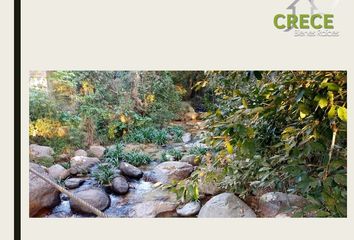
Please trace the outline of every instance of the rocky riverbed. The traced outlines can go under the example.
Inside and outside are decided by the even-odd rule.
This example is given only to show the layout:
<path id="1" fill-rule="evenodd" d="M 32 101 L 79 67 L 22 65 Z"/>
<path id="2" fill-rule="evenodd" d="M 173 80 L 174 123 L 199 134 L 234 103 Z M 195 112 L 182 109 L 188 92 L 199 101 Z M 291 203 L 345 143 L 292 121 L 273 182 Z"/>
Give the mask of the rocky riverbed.
<path id="1" fill-rule="evenodd" d="M 76 151 L 70 159 L 70 169 L 65 169 L 61 164 L 56 164 L 48 168 L 43 167 L 35 163 L 31 163 L 31 167 L 60 184 L 76 196 L 86 201 L 103 212 L 110 217 L 204 217 L 288 217 L 307 203 L 302 197 L 290 194 L 272 192 L 264 194 L 257 203 L 257 209 L 249 206 L 242 200 L 232 193 L 222 192 L 215 184 L 205 183 L 199 186 L 200 194 L 205 197 L 200 201 L 184 203 L 178 200 L 175 193 L 163 188 L 167 184 L 188 178 L 198 165 L 196 158 L 193 154 L 189 154 L 188 150 L 196 146 L 207 147 L 202 143 L 203 137 L 206 133 L 203 121 L 196 121 L 173 123 L 182 125 L 186 131 L 182 138 L 182 142 L 169 144 L 165 146 L 159 146 L 152 144 L 125 144 L 127 150 L 138 149 L 150 155 L 155 160 L 147 165 L 138 168 L 124 162 L 120 163 L 116 176 L 110 186 L 100 185 L 91 174 L 101 161 L 106 148 L 101 146 L 92 146 L 86 151 L 81 149 Z M 95 217 L 89 210 L 81 206 L 64 194 L 57 191 L 54 187 L 30 173 L 30 216 L 35 217 Z M 30 145 L 30 158 L 34 162 L 40 158 L 52 158 L 53 151 L 46 146 Z M 168 161 L 161 162 L 161 153 L 168 149 L 178 149 L 184 154 L 178 162 L 171 156 L 167 156 Z"/>

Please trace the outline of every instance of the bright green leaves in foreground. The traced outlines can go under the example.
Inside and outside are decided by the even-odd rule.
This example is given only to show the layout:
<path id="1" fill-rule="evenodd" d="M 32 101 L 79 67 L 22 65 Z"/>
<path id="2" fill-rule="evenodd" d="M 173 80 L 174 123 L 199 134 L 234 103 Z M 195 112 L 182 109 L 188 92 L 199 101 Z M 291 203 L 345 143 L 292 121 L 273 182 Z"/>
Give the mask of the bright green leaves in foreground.
<path id="1" fill-rule="evenodd" d="M 314 216 L 346 216 L 346 153 L 347 141 L 346 137 L 347 105 L 346 72 L 336 71 L 330 72 L 318 71 L 308 72 L 304 71 L 292 72 L 208 72 L 208 82 L 211 88 L 217 88 L 218 95 L 217 102 L 217 110 L 208 116 L 209 130 L 212 134 L 208 142 L 216 152 L 211 163 L 204 168 L 207 174 L 218 175 L 215 179 L 220 179 L 220 186 L 238 194 L 242 197 L 251 194 L 256 194 L 264 188 L 269 190 L 287 192 L 293 192 L 304 196 L 310 201 L 310 205 L 300 214 Z M 330 152 L 333 136 L 335 143 L 330 156 Z M 337 132 L 334 136 L 333 129 Z"/>
<path id="2" fill-rule="evenodd" d="M 337 111 L 338 115 L 338 116 L 341 120 L 346 122 L 347 120 L 347 109 L 344 107 L 339 107 Z"/>

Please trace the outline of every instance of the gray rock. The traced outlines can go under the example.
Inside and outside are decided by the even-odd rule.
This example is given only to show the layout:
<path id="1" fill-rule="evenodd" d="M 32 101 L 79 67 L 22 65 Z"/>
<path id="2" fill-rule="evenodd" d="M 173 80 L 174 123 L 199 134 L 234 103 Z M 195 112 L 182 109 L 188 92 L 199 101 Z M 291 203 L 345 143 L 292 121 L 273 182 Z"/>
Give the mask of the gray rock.
<path id="1" fill-rule="evenodd" d="M 42 146 L 35 144 L 31 144 L 29 147 L 29 156 L 30 160 L 41 165 L 48 167 L 54 164 L 54 159 L 52 155 L 54 154 L 54 152 L 52 148 L 47 146 Z"/>
<path id="2" fill-rule="evenodd" d="M 60 180 L 66 179 L 70 174 L 69 170 L 65 169 L 62 165 L 58 164 L 56 164 L 48 168 L 48 173 L 53 179 Z"/>
<path id="3" fill-rule="evenodd" d="M 80 150 L 76 150 L 74 154 L 74 156 L 80 156 L 87 157 L 88 155 L 86 151 L 82 149 L 78 149 Z"/>
<path id="4" fill-rule="evenodd" d="M 245 203 L 237 197 L 232 193 L 223 193 L 218 195 L 217 195 L 210 199 L 201 209 L 198 215 L 198 218 L 253 218 L 257 216 L 252 209 Z"/>
<path id="5" fill-rule="evenodd" d="M 102 146 L 98 146 L 94 145 L 95 146 L 90 146 L 89 150 L 88 151 L 88 155 L 92 157 L 95 157 L 101 159 L 104 155 L 105 149 L 106 148 Z"/>
<path id="6" fill-rule="evenodd" d="M 60 154 L 57 159 L 56 161 L 59 162 L 66 162 L 70 161 L 70 155 L 65 153 L 61 154 Z"/>
<path id="7" fill-rule="evenodd" d="M 162 201 L 146 201 L 148 202 L 144 202 L 136 204 L 133 208 L 133 210 L 131 214 L 130 213 L 130 217 L 138 217 L 149 218 L 153 218 L 161 214 L 174 211 L 178 205 L 176 202 Z"/>
<path id="8" fill-rule="evenodd" d="M 200 161 L 197 157 L 196 155 L 184 155 L 180 161 L 182 162 L 186 162 L 194 166 L 195 166 L 199 165 Z"/>
<path id="9" fill-rule="evenodd" d="M 101 161 L 97 158 L 89 157 L 78 156 L 74 156 L 76 157 L 71 158 L 70 163 L 71 169 L 70 167 L 70 172 L 73 174 L 83 173 L 87 173 L 90 172 L 90 168 L 96 164 L 100 162 Z"/>
<path id="10" fill-rule="evenodd" d="M 31 217 L 35 216 L 40 210 L 45 209 L 52 208 L 60 203 L 60 192 L 54 187 L 40 178 L 30 172 L 29 179 L 29 209 Z M 42 175 L 54 181 L 56 181 L 39 165 L 34 163 L 30 163 L 30 168 L 32 168 L 38 172 Z"/>
<path id="11" fill-rule="evenodd" d="M 81 178 L 71 178 L 66 180 L 65 181 L 64 183 L 65 187 L 66 187 L 70 189 L 78 188 L 85 180 Z"/>
<path id="12" fill-rule="evenodd" d="M 124 177 L 120 176 L 119 176 L 115 178 L 114 178 L 112 182 L 112 188 L 113 192 L 117 193 L 118 194 L 126 194 L 129 190 L 129 185 L 127 181 Z"/>
<path id="13" fill-rule="evenodd" d="M 164 184 L 168 184 L 174 181 L 176 181 L 184 179 L 190 176 L 194 169 L 194 167 L 188 163 L 175 161 L 168 161 L 160 164 L 155 167 L 152 171 L 144 173 L 148 176 L 144 177 L 147 181 L 156 182 L 160 182 Z"/>
<path id="14" fill-rule="evenodd" d="M 191 133 L 184 133 L 182 137 L 182 141 L 185 143 L 187 143 L 191 141 L 192 140 L 192 136 Z"/>
<path id="15" fill-rule="evenodd" d="M 158 217 L 176 215 L 175 209 L 178 205 L 177 197 L 175 193 L 159 187 L 150 182 L 142 181 L 129 181 L 130 187 L 129 192 L 116 198 L 114 204 L 108 209 L 104 212 L 109 215 L 116 216 L 119 211 L 119 216 L 126 217 Z"/>
<path id="16" fill-rule="evenodd" d="M 143 172 L 138 168 L 130 164 L 125 162 L 121 162 L 119 168 L 120 169 L 122 174 L 128 177 L 135 178 L 139 179 L 140 178 L 143 176 Z"/>
<path id="17" fill-rule="evenodd" d="M 46 146 L 42 146 L 35 144 L 31 144 L 29 147 L 30 160 L 36 161 L 38 159 L 44 157 L 52 157 L 53 153 L 54 155 L 54 150 L 50 147 Z"/>
<path id="18" fill-rule="evenodd" d="M 102 211 L 109 207 L 110 203 L 110 199 L 108 195 L 103 191 L 99 189 L 93 188 L 90 189 L 81 191 L 75 193 L 76 197 L 77 197 L 85 201 L 94 207 Z M 73 210 L 80 213 L 92 213 L 91 210 L 86 207 L 81 205 L 76 201 L 72 199 L 70 199 L 70 205 Z"/>
<path id="19" fill-rule="evenodd" d="M 178 208 L 177 210 L 177 214 L 180 216 L 187 217 L 197 215 L 200 210 L 201 206 L 200 202 L 196 201 L 193 201 L 188 203 L 181 208 Z"/>
<path id="20" fill-rule="evenodd" d="M 292 194 L 288 194 L 280 192 L 269 192 L 267 193 L 262 195 L 259 200 L 259 210 L 262 216 L 265 217 L 274 217 L 278 215 L 282 216 L 281 212 L 282 213 L 288 212 L 286 214 L 286 215 L 290 215 L 288 213 L 293 209 L 299 209 L 304 207 L 307 203 L 306 199 L 300 196 Z"/>

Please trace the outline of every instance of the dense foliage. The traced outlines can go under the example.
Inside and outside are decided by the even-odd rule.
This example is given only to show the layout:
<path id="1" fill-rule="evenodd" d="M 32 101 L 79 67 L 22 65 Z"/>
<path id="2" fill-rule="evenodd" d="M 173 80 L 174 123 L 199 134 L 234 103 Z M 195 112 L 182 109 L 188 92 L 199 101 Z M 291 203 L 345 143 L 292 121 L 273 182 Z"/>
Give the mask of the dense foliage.
<path id="1" fill-rule="evenodd" d="M 173 183 L 167 187 L 173 189 L 183 201 L 200 199 L 198 184 L 212 181 L 225 190 L 233 192 L 243 198 L 250 195 L 258 197 L 265 192 L 276 191 L 298 194 L 305 197 L 310 203 L 298 216 L 324 216 L 343 217 L 347 215 L 347 74 L 343 71 L 144 71 L 58 71 L 46 73 L 46 86 L 32 86 L 30 90 L 30 142 L 53 147 L 56 154 L 66 153 L 95 144 L 106 146 L 116 144 L 106 149 L 103 161 L 92 174 L 100 184 L 109 184 L 115 175 L 121 160 L 137 166 L 146 165 L 152 161 L 151 157 L 143 152 L 124 150 L 126 144 L 158 144 L 160 148 L 173 142 L 182 142 L 183 128 L 169 123 L 174 120 L 183 119 L 183 113 L 191 106 L 182 101 L 189 101 L 196 111 L 205 112 L 206 134 L 204 142 L 208 147 L 195 147 L 183 152 L 175 148 L 166 148 L 161 160 L 180 160 L 184 154 L 194 154 L 200 164 L 188 179 Z"/>
<path id="2" fill-rule="evenodd" d="M 124 137 L 125 140 L 132 142 L 155 142 L 163 145 L 167 140 L 167 132 L 157 129 L 177 116 L 180 109 L 181 95 L 168 72 L 138 72 L 94 71 L 57 71 L 46 73 L 47 84 L 43 86 L 32 86 L 30 93 L 30 140 L 33 142 L 54 147 L 56 152 L 67 152 L 73 149 L 94 144 L 101 144 L 106 145 Z M 142 134 L 137 133 L 143 130 Z"/>
<path id="3" fill-rule="evenodd" d="M 347 142 L 346 131 L 347 113 L 346 107 L 347 101 L 346 72 L 327 72 L 323 71 L 303 72 L 288 72 L 208 72 L 206 80 L 202 84 L 212 89 L 217 97 L 216 111 L 210 112 L 208 122 L 211 133 L 208 142 L 216 151 L 211 164 L 206 168 L 212 177 L 218 179 L 222 187 L 243 196 L 250 194 L 256 194 L 263 189 L 275 190 L 300 194 L 307 197 L 311 203 L 305 210 L 304 214 L 314 214 L 318 216 L 346 216 L 346 204 Z M 216 175 L 217 169 L 222 169 L 221 173 Z"/>

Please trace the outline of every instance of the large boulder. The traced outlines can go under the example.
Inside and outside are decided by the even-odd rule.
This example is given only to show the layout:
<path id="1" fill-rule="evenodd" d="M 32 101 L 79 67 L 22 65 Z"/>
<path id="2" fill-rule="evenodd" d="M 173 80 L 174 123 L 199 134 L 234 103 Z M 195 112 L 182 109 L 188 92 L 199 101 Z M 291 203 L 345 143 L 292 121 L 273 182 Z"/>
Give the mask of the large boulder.
<path id="1" fill-rule="evenodd" d="M 176 211 L 179 216 L 186 217 L 195 216 L 200 210 L 201 206 L 200 202 L 196 201 L 192 201 L 183 206 L 182 208 L 178 208 Z"/>
<path id="2" fill-rule="evenodd" d="M 101 161 L 97 158 L 92 157 L 74 156 L 76 157 L 71 158 L 70 163 L 71 169 L 70 167 L 70 172 L 73 174 L 83 173 L 87 173 L 90 172 L 90 168 L 96 164 L 97 164 Z"/>
<path id="3" fill-rule="evenodd" d="M 288 194 L 280 192 L 269 192 L 262 195 L 259 200 L 259 208 L 260 214 L 264 217 L 274 217 L 278 215 L 280 216 L 285 215 L 289 215 L 294 210 L 303 208 L 307 203 L 306 199 L 300 196 L 292 194 Z"/>
<path id="4" fill-rule="evenodd" d="M 121 162 L 119 168 L 120 169 L 122 174 L 128 177 L 139 179 L 140 178 L 143 176 L 143 172 L 138 168 L 130 164 L 125 162 Z"/>
<path id="5" fill-rule="evenodd" d="M 112 188 L 113 192 L 117 193 L 118 194 L 126 194 L 129 190 L 129 185 L 127 181 L 124 177 L 120 176 L 116 177 L 112 180 Z"/>
<path id="6" fill-rule="evenodd" d="M 34 159 L 39 158 L 45 156 L 52 156 L 54 154 L 54 150 L 51 147 L 38 145 L 36 144 L 31 144 L 29 147 L 30 156 L 30 160 L 36 160 Z"/>
<path id="7" fill-rule="evenodd" d="M 64 184 L 66 188 L 70 189 L 74 189 L 79 187 L 85 180 L 81 178 L 70 178 L 66 180 L 65 180 Z"/>
<path id="8" fill-rule="evenodd" d="M 88 203 L 94 207 L 102 211 L 109 207 L 110 203 L 110 199 L 108 195 L 103 191 L 97 188 L 90 188 L 92 189 L 83 190 L 75 193 L 75 196 Z M 70 199 L 70 205 L 72 209 L 73 210 L 80 213 L 88 213 L 88 214 L 92 213 L 91 210 L 86 207 L 81 205 L 76 201 L 72 199 Z"/>
<path id="9" fill-rule="evenodd" d="M 129 197 L 128 204 L 132 204 L 132 208 L 129 214 L 130 217 L 156 217 L 164 215 L 175 212 L 178 205 L 177 197 L 175 193 L 158 188 L 153 187 L 152 183 L 145 182 L 144 184 L 140 184 L 140 186 L 135 186 L 135 189 L 133 189 L 125 196 Z M 132 194 L 136 197 L 128 196 Z M 148 187 L 152 185 L 152 188 Z"/>
<path id="10" fill-rule="evenodd" d="M 95 157 L 100 159 L 104 156 L 105 148 L 106 147 L 93 145 L 92 147 L 91 145 L 88 151 L 88 155 L 92 157 Z"/>
<path id="11" fill-rule="evenodd" d="M 70 171 L 66 169 L 61 165 L 60 164 L 56 164 L 48 168 L 48 173 L 53 179 L 60 180 L 66 179 L 70 174 Z"/>
<path id="12" fill-rule="evenodd" d="M 82 149 L 79 149 L 75 151 L 74 156 L 80 156 L 87 157 L 88 155 L 86 151 Z"/>
<path id="13" fill-rule="evenodd" d="M 30 173 L 29 178 L 29 206 L 30 216 L 33 217 L 43 209 L 49 209 L 59 204 L 60 202 L 60 192 L 54 187 L 50 184 L 46 182 L 32 173 Z M 30 168 L 32 168 L 38 172 L 42 175 L 54 181 L 54 179 L 50 177 L 48 173 L 39 165 L 34 163 L 30 163 Z"/>
<path id="14" fill-rule="evenodd" d="M 160 182 L 164 184 L 168 184 L 174 181 L 176 181 L 184 179 L 190 176 L 194 169 L 194 167 L 188 163 L 175 161 L 168 161 L 160 164 L 156 166 L 153 170 L 146 173 L 146 177 L 144 178 L 148 181 L 155 182 Z"/>
<path id="15" fill-rule="evenodd" d="M 38 145 L 36 144 L 31 144 L 29 147 L 29 154 L 30 160 L 41 164 L 46 166 L 47 167 L 51 166 L 54 162 L 54 159 L 52 155 L 54 154 L 54 150 L 51 147 Z"/>
<path id="16" fill-rule="evenodd" d="M 155 200 L 157 201 L 148 201 L 136 204 L 133 208 L 132 212 L 129 217 L 135 217 L 152 218 L 156 217 L 159 215 L 166 213 L 175 211 L 175 210 L 178 205 L 176 202 L 165 201 L 161 201 Z"/>
<path id="17" fill-rule="evenodd" d="M 217 195 L 210 199 L 201 209 L 198 215 L 199 218 L 253 218 L 257 216 L 252 209 L 245 203 L 240 199 L 232 193 L 223 193 L 218 195 Z"/>

